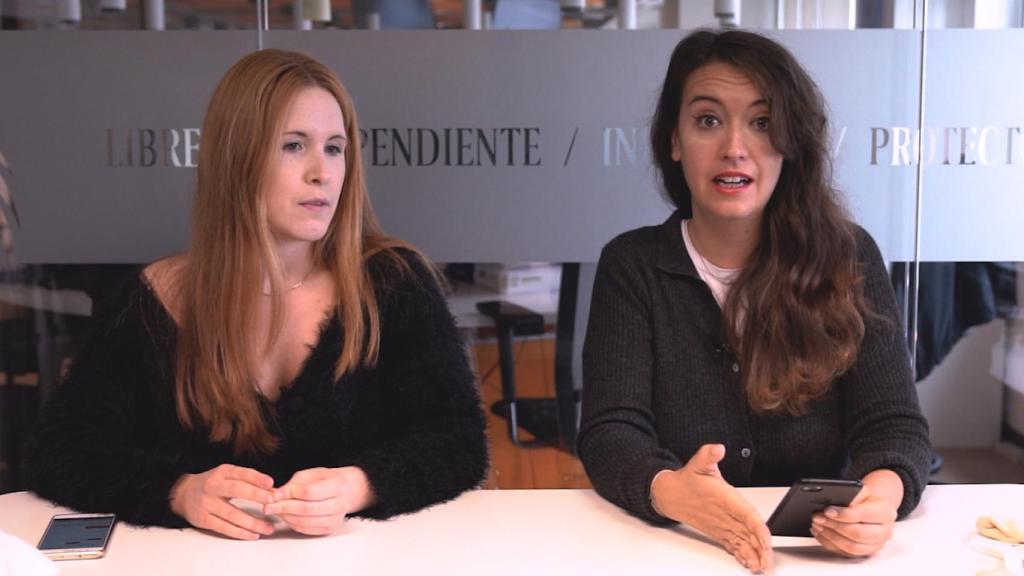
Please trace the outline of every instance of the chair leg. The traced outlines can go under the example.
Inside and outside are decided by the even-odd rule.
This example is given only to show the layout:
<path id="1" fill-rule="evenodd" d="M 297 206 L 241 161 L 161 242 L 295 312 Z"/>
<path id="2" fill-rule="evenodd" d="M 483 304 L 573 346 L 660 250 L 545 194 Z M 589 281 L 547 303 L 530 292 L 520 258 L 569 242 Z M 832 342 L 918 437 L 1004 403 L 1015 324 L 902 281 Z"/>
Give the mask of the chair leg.
<path id="1" fill-rule="evenodd" d="M 515 359 L 512 344 L 513 327 L 509 324 L 502 322 L 498 322 L 498 342 L 502 392 L 503 398 L 508 408 L 508 434 L 514 445 L 519 446 L 517 409 L 516 404 Z"/>

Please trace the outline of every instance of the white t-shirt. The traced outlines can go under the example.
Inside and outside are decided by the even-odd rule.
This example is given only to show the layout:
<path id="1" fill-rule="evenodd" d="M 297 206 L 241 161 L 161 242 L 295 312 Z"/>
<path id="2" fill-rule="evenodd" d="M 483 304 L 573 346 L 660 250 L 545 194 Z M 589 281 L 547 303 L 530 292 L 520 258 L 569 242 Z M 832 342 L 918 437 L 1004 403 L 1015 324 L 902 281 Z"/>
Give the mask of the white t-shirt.
<path id="1" fill-rule="evenodd" d="M 706 261 L 695 248 L 688 232 L 688 220 L 684 218 L 681 222 L 681 230 L 684 242 L 689 255 L 700 277 L 709 287 L 717 303 L 722 307 L 732 284 L 742 269 L 738 268 L 723 268 Z"/>

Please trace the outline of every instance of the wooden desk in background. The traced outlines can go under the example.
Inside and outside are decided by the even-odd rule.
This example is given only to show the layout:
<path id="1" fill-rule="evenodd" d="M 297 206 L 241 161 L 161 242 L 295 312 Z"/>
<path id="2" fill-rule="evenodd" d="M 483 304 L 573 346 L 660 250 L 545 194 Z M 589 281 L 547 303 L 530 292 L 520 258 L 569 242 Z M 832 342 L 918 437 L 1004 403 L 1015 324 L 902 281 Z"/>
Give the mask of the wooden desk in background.
<path id="1" fill-rule="evenodd" d="M 456 501 L 386 522 L 351 520 L 344 533 L 328 537 L 302 537 L 286 531 L 256 542 L 233 541 L 195 530 L 144 529 L 122 524 L 116 528 L 105 559 L 61 562 L 62 574 L 145 575 L 215 574 L 219 576 L 273 574 L 390 575 L 555 576 L 735 574 L 747 573 L 726 551 L 684 528 L 656 528 L 632 517 L 588 490 L 492 490 L 467 493 Z M 919 508 L 906 520 L 897 524 L 894 538 L 880 554 L 870 559 L 846 559 L 827 554 L 810 539 L 776 539 L 776 575 L 882 574 L 887 575 L 945 574 L 970 576 L 1001 564 L 969 546 L 977 516 L 997 514 L 1024 520 L 1024 485 L 950 485 L 929 487 Z M 67 511 L 26 493 L 0 495 L 0 530 L 36 545 L 51 515 Z M 785 492 L 780 488 L 740 489 L 762 514 L 767 516 Z"/>

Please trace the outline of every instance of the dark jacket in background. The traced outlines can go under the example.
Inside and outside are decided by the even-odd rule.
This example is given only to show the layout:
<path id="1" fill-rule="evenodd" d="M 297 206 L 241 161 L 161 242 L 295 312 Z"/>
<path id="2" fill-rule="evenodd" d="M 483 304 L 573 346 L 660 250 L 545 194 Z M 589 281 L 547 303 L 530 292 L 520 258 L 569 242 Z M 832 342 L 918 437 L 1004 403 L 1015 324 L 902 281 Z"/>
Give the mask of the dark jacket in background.
<path id="1" fill-rule="evenodd" d="M 1016 268 L 1014 263 L 994 262 L 921 262 L 920 266 L 917 316 L 918 320 L 918 333 L 916 363 L 916 379 L 920 381 L 927 377 L 934 368 L 939 365 L 969 328 L 989 322 L 998 317 L 1009 317 L 1016 305 Z M 892 278 L 899 303 L 904 300 L 907 262 L 895 262 L 893 266 Z M 913 302 L 911 298 L 908 314 L 913 315 Z"/>

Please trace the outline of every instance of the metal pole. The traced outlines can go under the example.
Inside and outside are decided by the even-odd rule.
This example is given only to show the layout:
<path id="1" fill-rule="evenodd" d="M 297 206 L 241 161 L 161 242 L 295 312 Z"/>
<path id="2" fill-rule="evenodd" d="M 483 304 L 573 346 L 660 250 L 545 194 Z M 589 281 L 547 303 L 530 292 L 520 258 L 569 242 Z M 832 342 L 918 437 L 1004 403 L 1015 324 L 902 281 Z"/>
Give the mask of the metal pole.
<path id="1" fill-rule="evenodd" d="M 303 11 L 303 7 L 304 3 L 303 0 L 293 0 L 293 21 L 294 29 L 299 30 L 311 30 L 313 26 L 311 20 L 305 18 Z"/>
<path id="2" fill-rule="evenodd" d="M 741 14 L 741 2 L 738 0 L 715 0 L 713 7 L 714 15 L 719 21 L 719 26 L 725 28 L 740 26 Z"/>
<path id="3" fill-rule="evenodd" d="M 81 7 L 81 0 L 59 0 L 56 5 L 58 18 L 61 22 L 69 24 L 79 24 L 82 18 Z"/>
<path id="4" fill-rule="evenodd" d="M 464 0 L 464 29 L 469 30 L 480 30 L 482 27 L 482 0 Z"/>
<path id="5" fill-rule="evenodd" d="M 920 279 L 921 233 L 921 220 L 923 201 L 923 138 L 925 107 L 927 38 L 927 16 L 928 0 L 923 0 L 922 5 L 919 90 L 918 139 L 919 144 L 915 154 L 917 163 L 916 184 L 916 206 L 914 262 L 915 296 L 913 304 L 913 322 L 911 343 L 911 366 L 916 376 L 917 345 L 919 334 L 918 312 L 919 308 Z"/>
<path id="6" fill-rule="evenodd" d="M 165 30 L 165 9 L 164 0 L 145 0 L 143 4 L 143 28 L 147 30 Z"/>
<path id="7" fill-rule="evenodd" d="M 381 20 L 380 13 L 375 10 L 367 14 L 366 23 L 366 29 L 371 30 L 381 30 Z"/>
<path id="8" fill-rule="evenodd" d="M 100 0 L 99 5 L 100 12 L 123 12 L 127 10 L 127 0 Z M 2 4 L 2 0 L 0 0 L 0 4 Z"/>
<path id="9" fill-rule="evenodd" d="M 637 25 L 636 0 L 619 0 L 618 5 L 618 20 L 620 29 L 636 29 Z"/>
<path id="10" fill-rule="evenodd" d="M 904 327 L 904 339 L 909 345 L 911 336 L 910 332 L 911 328 L 910 324 L 912 320 L 909 313 L 910 301 L 911 277 L 911 270 L 910 261 L 904 266 L 903 285 L 903 293 L 901 313 Z"/>
<path id="11" fill-rule="evenodd" d="M 266 8 L 266 4 L 267 0 L 257 0 L 256 6 L 257 14 L 257 50 L 263 50 L 263 31 L 267 29 L 267 22 L 268 14 Z"/>

